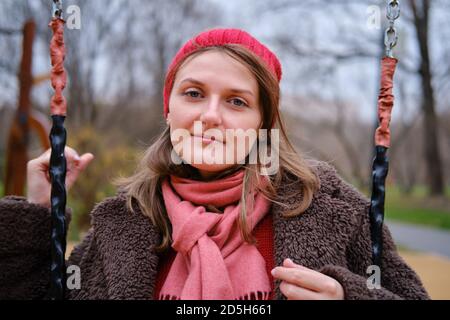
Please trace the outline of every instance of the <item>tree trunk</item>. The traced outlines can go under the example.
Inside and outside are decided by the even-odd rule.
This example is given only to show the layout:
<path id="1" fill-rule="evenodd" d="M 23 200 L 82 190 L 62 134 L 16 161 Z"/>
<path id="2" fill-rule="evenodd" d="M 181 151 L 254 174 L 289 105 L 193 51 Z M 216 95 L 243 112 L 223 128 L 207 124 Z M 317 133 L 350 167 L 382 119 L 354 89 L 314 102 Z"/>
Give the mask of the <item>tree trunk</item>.
<path id="1" fill-rule="evenodd" d="M 417 36 L 420 52 L 421 60 L 419 72 L 421 77 L 423 99 L 422 102 L 422 108 L 424 115 L 424 143 L 425 157 L 430 191 L 431 195 L 444 195 L 444 183 L 442 165 L 439 148 L 438 121 L 436 116 L 435 107 L 434 90 L 433 92 L 428 40 L 428 27 L 430 0 L 425 0 L 421 2 L 421 7 L 417 6 L 414 0 L 410 0 L 410 4 L 414 15 L 414 24 Z"/>

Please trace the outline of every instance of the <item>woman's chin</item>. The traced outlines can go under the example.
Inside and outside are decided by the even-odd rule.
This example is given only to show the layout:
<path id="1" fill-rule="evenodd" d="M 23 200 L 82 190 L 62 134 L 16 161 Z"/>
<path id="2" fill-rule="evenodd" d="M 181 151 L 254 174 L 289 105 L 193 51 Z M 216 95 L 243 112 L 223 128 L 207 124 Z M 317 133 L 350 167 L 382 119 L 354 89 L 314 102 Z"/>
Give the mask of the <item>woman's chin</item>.
<path id="1" fill-rule="evenodd" d="M 213 164 L 199 164 L 191 163 L 190 165 L 206 175 L 215 175 L 234 166 L 234 165 Z"/>

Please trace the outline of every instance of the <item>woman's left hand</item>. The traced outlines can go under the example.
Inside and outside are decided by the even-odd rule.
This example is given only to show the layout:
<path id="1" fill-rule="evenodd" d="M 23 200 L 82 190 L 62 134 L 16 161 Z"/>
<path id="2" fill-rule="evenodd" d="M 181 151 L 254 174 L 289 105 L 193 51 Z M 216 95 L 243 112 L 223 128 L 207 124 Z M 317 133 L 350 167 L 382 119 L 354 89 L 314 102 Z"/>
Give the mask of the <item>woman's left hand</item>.
<path id="1" fill-rule="evenodd" d="M 344 300 L 344 290 L 341 284 L 333 278 L 316 271 L 294 263 L 291 259 L 285 259 L 282 266 L 277 267 L 272 270 L 272 274 L 274 278 L 282 280 L 280 287 L 281 292 L 285 295 L 288 300 Z"/>

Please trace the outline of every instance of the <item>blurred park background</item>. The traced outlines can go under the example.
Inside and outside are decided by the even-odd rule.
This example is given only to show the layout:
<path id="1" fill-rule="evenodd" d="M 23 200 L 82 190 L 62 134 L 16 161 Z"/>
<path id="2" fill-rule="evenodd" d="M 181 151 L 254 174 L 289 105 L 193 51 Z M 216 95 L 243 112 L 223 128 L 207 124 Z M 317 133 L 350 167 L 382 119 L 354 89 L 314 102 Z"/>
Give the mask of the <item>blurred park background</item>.
<path id="1" fill-rule="evenodd" d="M 300 152 L 306 156 L 326 161 L 334 165 L 342 176 L 365 194 L 369 196 L 374 132 L 376 124 L 376 103 L 379 86 L 379 61 L 383 53 L 383 34 L 386 26 L 385 11 L 386 0 L 247 0 L 156 0 L 148 1 L 126 0 L 64 1 L 64 7 L 75 5 L 79 10 L 79 27 L 65 30 L 67 53 L 65 63 L 69 82 L 64 92 L 68 102 L 67 120 L 68 144 L 80 153 L 91 152 L 96 158 L 69 193 L 68 204 L 73 209 L 74 217 L 69 234 L 71 244 L 78 242 L 89 226 L 89 213 L 96 203 L 116 193 L 110 179 L 132 173 L 140 152 L 149 145 L 165 124 L 162 115 L 162 89 L 166 68 L 181 45 L 199 31 L 215 27 L 240 27 L 258 38 L 280 57 L 283 69 L 281 108 L 292 140 Z M 403 257 L 416 269 L 434 298 L 450 299 L 450 254 L 446 250 L 450 245 L 450 110 L 450 0 L 403 0 L 401 4 L 401 16 L 396 22 L 399 39 L 394 52 L 399 61 L 394 81 L 395 104 L 391 126 L 390 169 L 387 182 L 386 219 L 402 227 L 415 226 L 427 231 L 431 239 L 436 233 L 436 241 L 424 248 L 413 243 L 423 241 L 413 229 L 392 229 Z M 0 5 L 0 195 L 7 193 L 8 160 L 10 153 L 26 149 L 26 160 L 36 157 L 45 150 L 42 138 L 33 123 L 44 132 L 50 127 L 49 100 L 53 92 L 48 77 L 50 66 L 49 55 L 51 0 L 1 0 Z M 36 30 L 32 41 L 31 75 L 23 74 L 23 28 L 26 21 L 34 21 Z M 14 169 L 19 176 L 23 179 L 25 168 L 16 160 Z M 25 122 L 19 107 L 25 104 L 30 108 Z M 22 136 L 19 129 L 25 126 L 30 123 L 29 131 Z M 13 136 L 16 142 L 8 147 L 8 142 Z M 78 10 L 64 14 L 74 17 Z M 442 249 L 432 247 L 439 242 Z M 23 188 L 15 194 L 27 192 Z"/>

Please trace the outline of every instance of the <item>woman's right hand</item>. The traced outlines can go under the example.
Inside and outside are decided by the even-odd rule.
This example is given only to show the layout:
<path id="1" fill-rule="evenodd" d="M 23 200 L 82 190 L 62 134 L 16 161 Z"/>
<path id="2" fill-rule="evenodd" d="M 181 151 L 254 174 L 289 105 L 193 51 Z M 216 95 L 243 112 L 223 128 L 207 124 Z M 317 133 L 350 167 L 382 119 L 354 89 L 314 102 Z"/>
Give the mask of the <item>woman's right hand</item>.
<path id="1" fill-rule="evenodd" d="M 27 200 L 31 203 L 35 203 L 50 208 L 51 206 L 50 200 L 51 190 L 51 184 L 49 172 L 51 149 L 48 150 L 38 157 L 28 162 L 27 167 Z M 67 166 L 66 175 L 66 191 L 68 191 L 77 179 L 79 174 L 87 167 L 94 157 L 92 153 L 85 153 L 80 157 L 74 149 L 66 146 L 65 149 L 65 154 Z"/>

